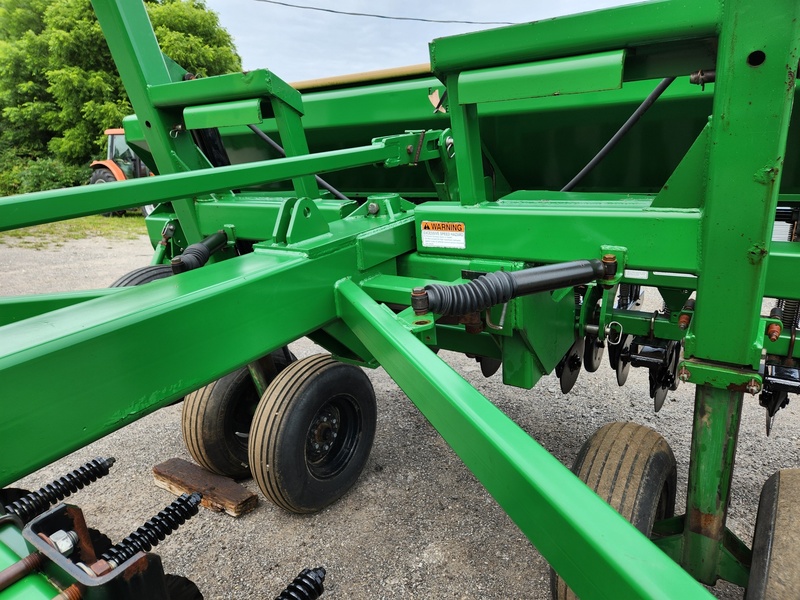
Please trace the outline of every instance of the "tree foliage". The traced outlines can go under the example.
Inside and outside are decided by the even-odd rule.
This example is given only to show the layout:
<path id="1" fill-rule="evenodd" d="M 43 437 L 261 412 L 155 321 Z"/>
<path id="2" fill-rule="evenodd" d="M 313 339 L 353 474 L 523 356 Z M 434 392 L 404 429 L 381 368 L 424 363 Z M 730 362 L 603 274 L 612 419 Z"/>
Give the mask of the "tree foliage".
<path id="1" fill-rule="evenodd" d="M 89 0 L 0 0 L 0 167 L 5 171 L 0 176 L 0 196 L 26 189 L 29 184 L 13 186 L 11 171 L 26 172 L 31 161 L 50 159 L 63 163 L 64 169 L 51 168 L 52 173 L 61 173 L 68 178 L 75 174 L 74 167 L 85 167 L 91 159 L 103 155 L 106 141 L 103 130 L 121 125 L 122 118 L 133 112 Z M 219 24 L 216 14 L 207 10 L 202 0 L 145 0 L 155 33 L 164 53 L 188 70 L 201 75 L 213 75 L 240 70 L 241 64 L 230 36 Z"/>

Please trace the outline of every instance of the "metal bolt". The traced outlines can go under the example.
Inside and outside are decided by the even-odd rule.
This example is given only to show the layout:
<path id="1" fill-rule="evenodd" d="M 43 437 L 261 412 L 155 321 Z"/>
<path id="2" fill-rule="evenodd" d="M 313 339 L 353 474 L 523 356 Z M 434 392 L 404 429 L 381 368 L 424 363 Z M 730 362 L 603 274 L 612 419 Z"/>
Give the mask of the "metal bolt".
<path id="1" fill-rule="evenodd" d="M 414 151 L 414 149 L 413 145 L 408 145 L 406 149 L 407 154 L 411 155 Z"/>
<path id="2" fill-rule="evenodd" d="M 313 445 L 315 450 L 319 450 L 320 448 L 320 444 L 318 443 L 314 443 L 314 445 Z"/>
<path id="3" fill-rule="evenodd" d="M 691 375 L 691 373 L 684 367 L 682 367 L 679 372 L 679 377 L 680 381 L 685 382 L 686 382 L 690 379 Z"/>
<path id="4" fill-rule="evenodd" d="M 746 391 L 752 395 L 759 393 L 761 389 L 760 385 L 755 379 L 751 379 L 747 384 Z"/>
<path id="5" fill-rule="evenodd" d="M 374 202 L 370 202 L 368 205 L 368 210 L 369 214 L 376 215 L 379 211 L 379 206 L 378 204 Z"/>
<path id="6" fill-rule="evenodd" d="M 326 443 L 323 447 L 323 450 L 328 451 L 330 448 L 331 447 L 327 444 Z"/>
<path id="7" fill-rule="evenodd" d="M 57 551 L 64 556 L 68 556 L 71 554 L 78 543 L 79 539 L 77 533 L 74 531 L 69 531 L 59 530 L 49 536 L 50 541 Z"/>
<path id="8" fill-rule="evenodd" d="M 322 418 L 322 422 L 326 422 L 328 421 L 328 417 L 327 416 L 323 416 Z"/>
<path id="9" fill-rule="evenodd" d="M 776 323 L 770 323 L 766 331 L 768 339 L 772 342 L 774 342 L 778 340 L 781 333 L 782 329 L 781 325 Z"/>

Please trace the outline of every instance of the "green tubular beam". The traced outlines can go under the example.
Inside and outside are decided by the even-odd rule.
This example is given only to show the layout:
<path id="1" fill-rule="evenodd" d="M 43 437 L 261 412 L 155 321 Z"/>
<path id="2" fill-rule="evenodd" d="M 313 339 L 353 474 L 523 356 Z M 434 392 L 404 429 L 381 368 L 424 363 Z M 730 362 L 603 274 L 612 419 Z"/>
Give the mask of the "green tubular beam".
<path id="1" fill-rule="evenodd" d="M 546 199 L 547 194 L 530 194 L 531 200 L 524 200 L 527 193 L 518 192 L 505 199 L 476 205 L 467 210 L 452 202 L 430 202 L 416 208 L 418 251 L 436 255 L 453 256 L 466 255 L 478 258 L 520 260 L 538 262 L 556 262 L 599 256 L 603 245 L 621 246 L 628 249 L 628 267 L 696 274 L 699 268 L 698 241 L 701 212 L 693 209 L 643 209 L 639 202 L 629 203 L 621 199 L 615 206 L 594 205 L 590 202 L 553 202 Z M 421 232 L 422 221 L 435 221 L 464 223 L 466 249 L 426 248 Z M 551 196 L 558 199 L 559 194 L 555 192 Z"/>
<path id="2" fill-rule="evenodd" d="M 5 449 L 0 460 L 0 486 L 5 485 L 69 452 L 113 431 L 226 373 L 331 322 L 336 317 L 333 289 L 335 281 L 352 273 L 356 249 L 352 245 L 312 261 L 298 252 L 262 251 L 215 264 L 136 288 L 125 288 L 112 295 L 85 302 L 0 328 L 0 378 L 6 399 L 0 433 Z M 60 388 L 57 403 L 48 394 L 30 395 L 30 382 L 40 380 L 43 372 L 54 380 L 76 382 Z M 168 360 L 142 363 L 140 357 L 151 355 L 154 346 L 175 340 L 191 351 L 178 352 Z M 236 343 L 217 345 L 232 339 Z M 25 393 L 26 402 L 18 402 Z"/>
<path id="3" fill-rule="evenodd" d="M 547 20 L 435 40 L 430 45 L 432 70 L 437 74 L 564 56 L 649 45 L 661 41 L 715 37 L 719 23 L 721 3 L 717 0 L 657 0 L 657 1 Z"/>
<path id="4" fill-rule="evenodd" d="M 30 296 L 0 297 L 0 327 L 19 321 L 73 305 L 102 296 L 117 293 L 121 288 L 110 288 L 106 290 L 95 290 L 63 293 L 45 294 Z"/>
<path id="5" fill-rule="evenodd" d="M 118 2 L 110 0 L 93 0 L 93 7 L 131 102 L 141 122 L 150 153 L 155 161 L 159 174 L 168 174 L 193 169 L 202 169 L 210 166 L 208 162 L 198 151 L 190 135 L 169 136 L 169 132 L 180 122 L 180 115 L 153 106 L 148 96 L 148 87 L 171 83 L 172 79 L 167 63 L 160 50 L 143 3 L 139 2 Z M 180 218 L 183 231 L 190 243 L 199 241 L 201 237 L 190 200 L 176 200 L 173 206 Z"/>
<path id="6" fill-rule="evenodd" d="M 284 180 L 309 174 L 320 173 L 362 165 L 391 161 L 392 166 L 409 163 L 412 159 L 406 151 L 406 145 L 419 143 L 420 135 L 416 133 L 377 139 L 371 146 L 223 167 L 121 182 L 113 186 L 90 186 L 13 196 L 0 199 L 0 231 L 120 209 L 138 207 L 146 196 L 151 203 L 165 202 L 198 195 Z M 420 161 L 438 157 L 437 152 L 426 147 L 422 150 Z M 426 132 L 426 139 L 436 139 L 438 132 Z M 182 227 L 185 220 L 179 215 Z"/>
<path id="7" fill-rule="evenodd" d="M 583 599 L 606 598 L 617 600 L 631 598 L 710 598 L 709 594 L 618 514 L 603 502 L 560 463 L 399 323 L 394 314 L 376 303 L 354 282 L 346 279 L 338 284 L 338 314 L 370 351 L 537 548 Z"/>
<path id="8" fill-rule="evenodd" d="M 741 0 L 725 2 L 724 20 L 720 40 L 711 129 L 702 237 L 704 275 L 699 278 L 693 327 L 695 342 L 687 345 L 687 355 L 737 365 L 756 365 L 761 356 L 759 344 L 764 332 L 757 330 L 766 273 L 766 266 L 795 88 L 795 74 L 785 65 L 798 65 L 800 5 L 793 0 L 774 2 L 767 12 L 758 4 Z M 736 210 L 730 210 L 733 198 L 736 202 Z M 747 152 L 741 151 L 746 140 Z"/>

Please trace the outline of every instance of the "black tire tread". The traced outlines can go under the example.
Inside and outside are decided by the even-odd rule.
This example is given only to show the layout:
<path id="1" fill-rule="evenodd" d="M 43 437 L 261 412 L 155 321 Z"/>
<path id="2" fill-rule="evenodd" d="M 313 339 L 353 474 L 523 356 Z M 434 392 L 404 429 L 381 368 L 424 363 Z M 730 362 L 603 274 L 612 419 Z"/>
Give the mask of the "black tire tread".
<path id="1" fill-rule="evenodd" d="M 573 466 L 573 472 L 593 490 L 643 533 L 649 536 L 653 523 L 653 518 L 647 518 L 650 513 L 645 506 L 646 494 L 639 493 L 652 484 L 648 479 L 654 460 L 667 460 L 668 483 L 671 487 L 671 502 L 667 510 L 671 514 L 674 510 L 674 494 L 676 474 L 676 462 L 670 446 L 661 435 L 649 427 L 631 422 L 614 422 L 601 427 L 587 441 L 581 449 Z M 551 589 L 553 597 L 559 600 L 574 600 L 578 597 L 571 591 L 564 580 L 551 570 Z"/>
<path id="2" fill-rule="evenodd" d="M 225 394 L 226 390 L 242 384 L 251 377 L 247 367 L 243 367 L 187 395 L 184 401 L 181 423 L 184 442 L 191 456 L 200 466 L 212 472 L 237 479 L 242 479 L 250 476 L 249 464 L 244 463 L 237 467 L 230 461 L 217 460 L 210 454 L 208 445 L 216 442 L 208 439 L 203 427 L 207 424 L 206 414 L 217 401 L 216 394 Z M 288 349 L 281 348 L 271 353 L 279 374 L 297 359 Z"/>
<path id="3" fill-rule="evenodd" d="M 281 416 L 290 402 L 310 380 L 324 371 L 337 365 L 337 361 L 328 355 L 320 354 L 298 361 L 278 375 L 260 403 L 254 418 L 251 433 L 254 437 L 250 446 L 250 464 L 254 464 L 260 457 L 254 457 L 252 448 L 267 447 L 266 464 L 273 464 L 277 448 L 278 437 L 276 433 L 281 424 Z M 297 508 L 285 494 L 273 469 L 253 469 L 253 475 L 265 496 L 277 505 L 289 511 L 297 512 Z"/>
<path id="4" fill-rule="evenodd" d="M 745 598 L 749 600 L 781 600 L 791 598 L 800 598 L 800 530 L 800 505 L 797 501 L 800 496 L 800 469 L 782 469 L 773 474 L 764 484 L 760 498 L 753 542 L 753 557 L 750 578 Z"/>
<path id="5" fill-rule="evenodd" d="M 129 287 L 141 285 L 171 276 L 173 273 L 170 265 L 148 265 L 136 269 L 124 275 L 111 284 L 109 287 Z"/>

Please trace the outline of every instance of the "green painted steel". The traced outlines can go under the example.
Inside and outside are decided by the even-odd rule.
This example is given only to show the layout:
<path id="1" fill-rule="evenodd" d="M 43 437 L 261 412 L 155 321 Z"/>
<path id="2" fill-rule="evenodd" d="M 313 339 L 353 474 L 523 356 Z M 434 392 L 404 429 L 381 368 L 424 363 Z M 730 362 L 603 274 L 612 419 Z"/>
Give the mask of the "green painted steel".
<path id="1" fill-rule="evenodd" d="M 230 102 L 186 107 L 183 111 L 183 119 L 185 127 L 190 130 L 208 128 L 237 126 L 261 123 L 263 119 L 262 108 L 262 100 L 256 98 Z"/>
<path id="2" fill-rule="evenodd" d="M 371 300 L 367 294 L 351 281 L 343 281 L 337 287 L 340 315 L 442 436 L 549 561 L 572 585 L 577 595 L 587 598 L 700 598 L 711 596 L 658 550 L 608 506 L 602 503 L 561 464 L 437 356 L 431 355 L 418 339 L 397 321 L 393 314 Z M 605 523 L 603 532 L 595 526 L 598 522 Z"/>
<path id="3" fill-rule="evenodd" d="M 50 600 L 59 592 L 48 581 L 45 575 L 37 572 L 29 575 L 8 587 L 0 591 L 0 600 Z M 19 529 L 13 524 L 0 525 L 0 570 L 7 568 L 29 554 L 29 551 Z"/>
<path id="4" fill-rule="evenodd" d="M 686 515 L 684 530 L 682 565 L 701 582 L 713 585 L 720 575 L 720 565 L 728 506 L 730 498 L 734 459 L 740 422 L 743 396 L 742 391 L 712 388 L 709 384 L 696 387 L 696 392 Z"/>
<path id="5" fill-rule="evenodd" d="M 769 384 L 758 368 L 765 349 L 770 366 L 800 355 L 789 327 L 769 338 L 767 327 L 778 322 L 759 315 L 764 295 L 800 300 L 795 274 L 800 255 L 796 242 L 770 242 L 776 206 L 800 207 L 800 144 L 788 143 L 794 97 L 800 31 L 797 2 L 781 0 L 767 10 L 752 0 L 659 1 L 442 39 L 430 44 L 433 75 L 318 86 L 303 95 L 268 70 L 196 79 L 161 54 L 141 2 L 94 0 L 96 12 L 137 114 L 124 122 L 128 138 L 159 176 L 116 185 L 55 191 L 0 199 L 0 230 L 160 202 L 147 224 L 159 264 L 221 229 L 229 240 L 207 266 L 142 287 L 0 300 L 0 371 L 5 397 L 26 397 L 29 403 L 8 403 L 0 427 L 6 450 L 0 461 L 0 483 L 4 484 L 304 335 L 346 360 L 387 370 L 524 532 L 579 595 L 586 598 L 708 597 L 675 563 L 706 584 L 723 578 L 746 586 L 750 551 L 725 526 L 743 394 Z M 592 330 L 602 339 L 620 331 L 653 342 L 682 341 L 686 352 L 676 376 L 697 386 L 687 512 L 655 525 L 662 554 L 427 348 L 445 348 L 501 362 L 503 383 L 528 389 L 557 366 L 577 337 Z M 619 266 L 615 278 L 590 284 L 579 307 L 572 287 L 531 294 L 461 317 L 412 314 L 410 290 L 428 284 L 463 284 L 482 274 L 581 259 L 599 259 L 610 253 Z M 559 192 L 664 76 L 679 77 L 620 144 L 573 192 Z M 620 282 L 658 287 L 670 312 L 658 314 L 614 307 L 615 285 Z M 179 348 L 205 348 L 220 339 L 236 340 L 221 352 L 175 353 L 175 359 L 138 369 L 138 358 L 166 336 Z M 217 130 L 231 166 L 202 154 L 187 129 Z M 31 385 L 43 371 L 55 380 L 82 381 L 81 388 L 64 388 L 57 404 Z M 288 157 L 282 159 L 246 126 L 254 123 L 281 142 Z M 339 200 L 319 189 L 313 175 L 321 174 L 350 199 Z M 703 87 L 689 83 L 689 73 L 714 70 L 717 80 Z M 695 307 L 685 302 L 696 291 Z"/>
<path id="6" fill-rule="evenodd" d="M 772 227 L 795 88 L 795 74 L 785 66 L 797 64 L 800 53 L 797 22 L 800 6 L 792 0 L 774 3 L 766 13 L 757 4 L 737 1 L 726 2 L 717 71 L 721 75 L 716 84 L 710 141 L 713 151 L 709 152 L 702 238 L 704 271 L 717 276 L 701 277 L 698 283 L 697 306 L 692 326 L 694 336 L 687 342 L 685 355 L 739 365 L 757 365 L 760 358 L 760 341 L 763 335 L 757 318 L 761 306 Z M 730 210 L 733 198 L 737 201 L 736 210 Z M 726 327 L 726 323 L 736 323 L 737 327 Z"/>
<path id="7" fill-rule="evenodd" d="M 459 104 L 471 104 L 583 93 L 621 88 L 623 75 L 624 51 L 620 50 L 585 56 L 547 61 L 536 61 L 531 63 L 504 67 L 464 71 L 458 77 Z"/>

